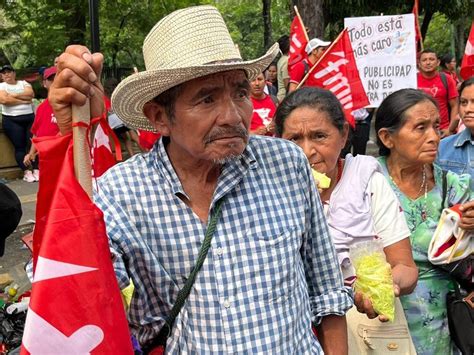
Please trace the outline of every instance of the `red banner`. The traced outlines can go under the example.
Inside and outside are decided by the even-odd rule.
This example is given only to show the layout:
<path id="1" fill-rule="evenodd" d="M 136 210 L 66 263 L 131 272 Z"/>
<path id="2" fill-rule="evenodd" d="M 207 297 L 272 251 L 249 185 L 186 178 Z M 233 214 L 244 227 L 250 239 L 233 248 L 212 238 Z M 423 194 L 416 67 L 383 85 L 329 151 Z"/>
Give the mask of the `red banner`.
<path id="1" fill-rule="evenodd" d="M 307 57 L 305 50 L 308 40 L 304 26 L 299 17 L 295 16 L 292 22 L 290 29 L 290 46 L 288 64 L 288 72 L 290 73 L 295 64 L 301 61 Z"/>
<path id="2" fill-rule="evenodd" d="M 466 80 L 474 76 L 474 22 L 472 23 L 470 32 L 469 37 L 466 44 L 465 51 L 462 61 L 460 72 L 461 77 Z"/>
<path id="3" fill-rule="evenodd" d="M 414 14 L 415 26 L 415 38 L 417 51 L 419 51 L 423 50 L 423 42 L 419 21 L 419 1 L 415 0 L 412 12 Z"/>
<path id="4" fill-rule="evenodd" d="M 133 354 L 130 336 L 124 308 L 114 271 L 102 212 L 95 206 L 74 176 L 72 135 L 39 138 L 34 141 L 40 154 L 42 177 L 39 188 L 33 244 L 34 262 L 34 275 L 32 285 L 32 293 L 24 331 L 21 354 Z"/>
<path id="5" fill-rule="evenodd" d="M 342 105 L 348 122 L 354 127 L 355 125 L 355 120 L 352 112 L 369 105 L 369 101 L 361 81 L 356 63 L 347 29 L 342 32 L 326 51 L 318 62 L 311 69 L 306 83 L 310 86 L 315 86 L 322 87 L 332 92 L 338 98 Z"/>

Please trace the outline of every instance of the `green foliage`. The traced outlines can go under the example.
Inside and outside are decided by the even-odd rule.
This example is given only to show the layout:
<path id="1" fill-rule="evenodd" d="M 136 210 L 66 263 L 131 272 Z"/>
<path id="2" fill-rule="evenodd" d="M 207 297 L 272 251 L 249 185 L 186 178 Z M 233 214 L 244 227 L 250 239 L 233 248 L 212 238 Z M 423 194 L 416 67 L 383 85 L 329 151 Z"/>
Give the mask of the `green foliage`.
<path id="1" fill-rule="evenodd" d="M 438 55 L 442 55 L 445 53 L 451 52 L 450 46 L 451 44 L 451 38 L 452 34 L 451 29 L 451 25 L 446 15 L 436 13 L 433 17 L 430 23 L 428 30 L 427 35 L 424 41 L 424 47 L 434 49 Z"/>
<path id="2" fill-rule="evenodd" d="M 156 22 L 167 14 L 177 9 L 205 3 L 217 6 L 222 12 L 234 40 L 238 45 L 242 55 L 246 59 L 256 58 L 265 52 L 263 37 L 262 0 L 257 0 L 100 0 L 100 12 L 99 17 L 101 50 L 104 54 L 106 66 L 119 67 L 129 67 L 136 66 L 143 71 L 142 43 L 146 35 Z M 58 54 L 62 52 L 67 45 L 78 40 L 89 47 L 90 43 L 88 7 L 85 0 L 2 0 L 0 10 L 0 59 L 3 55 L 18 68 L 30 66 L 51 65 Z M 385 14 L 410 13 L 413 5 L 413 1 L 397 0 L 388 1 L 384 0 L 324 0 L 324 21 L 328 25 L 326 29 L 329 38 L 334 38 L 342 28 L 344 17 Z M 453 21 L 463 16 L 470 20 L 474 4 L 471 0 L 420 0 L 421 16 L 428 11 L 440 11 L 444 15 L 436 15 L 428 32 L 426 44 L 442 51 L 449 49 L 449 21 Z M 272 37 L 275 42 L 282 34 L 289 34 L 289 29 L 292 18 L 290 0 L 271 0 Z"/>
<path id="3" fill-rule="evenodd" d="M 68 9 L 61 7 L 61 1 L 36 0 L 33 7 L 30 1 L 19 0 L 5 2 L 2 11 L 3 20 L 0 25 L 0 45 L 9 61 L 18 68 L 23 67 L 43 64 L 48 65 L 52 64 L 55 57 L 64 49 L 68 42 L 68 34 L 64 29 L 67 23 L 72 22 L 71 17 L 73 13 L 72 8 L 73 5 L 81 6 L 80 0 L 70 1 L 72 6 Z"/>
<path id="4" fill-rule="evenodd" d="M 227 24 L 232 37 L 234 41 L 239 47 L 241 54 L 244 59 L 253 59 L 264 54 L 267 49 L 263 47 L 263 31 L 262 2 L 253 0 L 227 0 L 229 1 L 216 2 L 216 5 L 222 13 Z M 290 23 L 289 2 L 286 0 L 273 0 L 271 8 L 272 30 L 272 35 L 274 43 L 282 34 L 289 34 Z"/>

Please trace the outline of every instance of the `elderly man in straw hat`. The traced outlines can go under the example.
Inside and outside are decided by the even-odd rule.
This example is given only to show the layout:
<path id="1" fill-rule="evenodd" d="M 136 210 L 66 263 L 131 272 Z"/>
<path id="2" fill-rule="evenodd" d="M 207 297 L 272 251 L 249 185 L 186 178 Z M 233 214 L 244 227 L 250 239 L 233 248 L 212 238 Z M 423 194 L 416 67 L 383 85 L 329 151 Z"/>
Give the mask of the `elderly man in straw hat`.
<path id="1" fill-rule="evenodd" d="M 350 291 L 344 289 L 334 250 L 329 237 L 319 197 L 305 155 L 294 145 L 288 141 L 248 135 L 252 107 L 249 97 L 249 80 L 269 65 L 279 49 L 275 45 L 261 58 L 250 61 L 242 60 L 218 11 L 210 6 L 199 6 L 176 11 L 160 20 L 146 37 L 143 47 L 146 71 L 132 75 L 119 84 L 112 97 L 113 110 L 131 127 L 161 132 L 162 137 L 148 154 L 138 155 L 111 169 L 100 179 L 94 202 L 103 210 L 119 283 L 123 287 L 132 279 L 136 287 L 129 311 L 129 321 L 133 332 L 148 350 L 157 344 L 166 342 L 166 351 L 189 353 L 323 353 L 347 353 L 345 313 L 352 305 Z M 93 117 L 103 113 L 101 89 L 99 81 L 103 57 L 80 46 L 71 46 L 59 57 L 59 71 L 49 97 L 63 133 L 70 131 L 70 103 L 82 105 L 89 96 Z M 311 321 L 318 325 L 319 344 L 311 329 Z"/>

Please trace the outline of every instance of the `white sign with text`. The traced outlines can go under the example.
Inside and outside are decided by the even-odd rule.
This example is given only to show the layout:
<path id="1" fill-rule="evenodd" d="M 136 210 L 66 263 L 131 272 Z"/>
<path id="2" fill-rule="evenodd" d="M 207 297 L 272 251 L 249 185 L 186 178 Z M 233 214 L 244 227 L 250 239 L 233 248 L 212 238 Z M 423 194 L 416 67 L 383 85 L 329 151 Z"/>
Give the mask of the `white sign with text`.
<path id="1" fill-rule="evenodd" d="M 361 79 L 369 100 L 371 107 L 378 107 L 385 97 L 402 88 L 417 88 L 416 65 L 416 52 L 414 14 L 405 15 L 344 18 L 344 24 L 348 31 Z"/>

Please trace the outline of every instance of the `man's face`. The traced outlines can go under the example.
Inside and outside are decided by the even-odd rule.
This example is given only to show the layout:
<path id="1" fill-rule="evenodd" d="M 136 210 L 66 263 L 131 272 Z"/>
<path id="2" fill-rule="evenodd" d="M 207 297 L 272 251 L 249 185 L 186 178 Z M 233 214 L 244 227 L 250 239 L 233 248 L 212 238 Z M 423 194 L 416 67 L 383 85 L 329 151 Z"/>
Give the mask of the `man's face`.
<path id="1" fill-rule="evenodd" d="M 261 98 L 265 95 L 264 93 L 264 89 L 266 85 L 266 82 L 263 73 L 260 73 L 254 80 L 250 82 L 250 92 L 252 97 L 257 99 Z"/>
<path id="2" fill-rule="evenodd" d="M 434 53 L 422 53 L 419 60 L 419 69 L 421 73 L 426 74 L 431 74 L 435 72 L 436 71 L 439 64 L 439 61 L 436 54 Z"/>
<path id="3" fill-rule="evenodd" d="M 228 159 L 235 158 L 242 154 L 248 141 L 248 131 L 253 108 L 249 96 L 249 84 L 244 71 L 235 70 L 211 75 L 201 78 L 195 79 L 184 84 L 175 104 L 175 117 L 171 122 L 165 113 L 162 117 L 162 125 L 157 125 L 159 131 L 165 136 L 170 136 L 170 142 L 167 148 L 171 158 L 178 159 L 183 162 L 196 163 L 221 163 Z"/>
<path id="4" fill-rule="evenodd" d="M 54 80 L 55 75 L 53 75 L 48 78 L 49 79 L 44 79 L 43 81 L 43 85 L 48 91 L 51 86 Z"/>
<path id="5" fill-rule="evenodd" d="M 313 50 L 313 54 L 317 62 L 318 59 L 319 60 L 324 53 L 327 48 L 328 47 L 319 47 Z"/>

